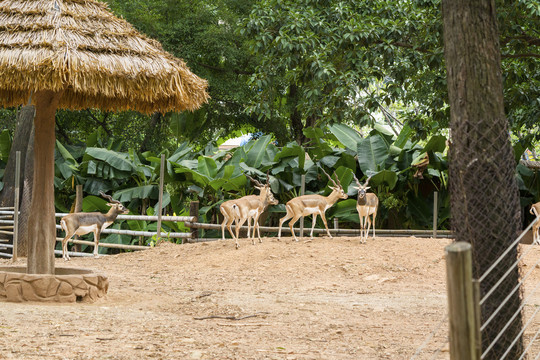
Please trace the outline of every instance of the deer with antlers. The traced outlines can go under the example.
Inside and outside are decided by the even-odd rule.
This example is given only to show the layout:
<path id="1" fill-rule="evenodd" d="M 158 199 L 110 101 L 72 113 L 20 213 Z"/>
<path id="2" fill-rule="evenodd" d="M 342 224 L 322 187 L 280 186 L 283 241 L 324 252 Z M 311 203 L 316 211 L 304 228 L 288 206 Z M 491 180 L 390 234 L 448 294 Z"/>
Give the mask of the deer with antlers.
<path id="1" fill-rule="evenodd" d="M 336 203 L 340 199 L 347 199 L 348 195 L 344 191 L 337 177 L 337 183 L 321 168 L 321 169 L 332 182 L 334 186 L 331 186 L 332 191 L 327 197 L 316 194 L 304 195 L 296 197 L 288 201 L 286 205 L 286 215 L 280 219 L 279 224 L 278 241 L 281 237 L 281 232 L 282 224 L 289 219 L 292 218 L 289 224 L 290 229 L 295 241 L 298 241 L 294 231 L 294 224 L 302 217 L 313 215 L 310 237 L 313 238 L 313 232 L 318 214 L 322 219 L 329 237 L 332 238 L 327 225 L 327 221 L 325 215 L 325 211 Z"/>
<path id="2" fill-rule="evenodd" d="M 371 188 L 368 185 L 369 181 L 372 177 L 368 177 L 365 183 L 361 184 L 355 175 L 353 174 L 355 180 L 357 184 L 358 194 L 357 203 L 356 207 L 359 215 L 360 223 L 360 231 L 361 243 L 365 243 L 367 240 L 370 227 L 373 221 L 373 238 L 375 238 L 375 220 L 377 213 L 379 202 L 378 197 L 373 193 L 367 193 L 367 190 Z M 370 216 L 372 216 L 373 220 L 370 220 Z"/>
<path id="3" fill-rule="evenodd" d="M 61 219 L 60 224 L 66 235 L 62 242 L 62 249 L 63 259 L 67 261 L 70 259 L 67 249 L 68 240 L 75 235 L 84 235 L 93 232 L 94 234 L 94 256 L 98 256 L 98 248 L 101 231 L 111 225 L 115 220 L 119 214 L 125 214 L 129 212 L 129 210 L 125 208 L 123 204 L 100 191 L 100 195 L 110 202 L 106 204 L 112 208 L 105 214 L 98 212 L 82 213 L 84 212 L 68 214 Z"/>
<path id="4" fill-rule="evenodd" d="M 238 241 L 240 229 L 243 224 L 248 220 L 248 228 L 247 237 L 250 237 L 251 220 L 253 219 L 254 223 L 252 238 L 252 244 L 255 244 L 255 230 L 257 230 L 259 242 L 262 242 L 260 235 L 259 223 L 258 223 L 260 215 L 264 212 L 269 205 L 274 205 L 278 204 L 271 191 L 269 183 L 269 173 L 268 171 L 266 184 L 263 184 L 246 174 L 246 175 L 256 186 L 254 187 L 260 191 L 260 195 L 250 195 L 237 199 L 227 201 L 221 204 L 220 210 L 223 215 L 224 219 L 221 226 L 222 232 L 222 239 L 225 239 L 224 230 L 226 226 L 235 241 L 237 250 L 240 247 Z M 232 222 L 236 223 L 236 237 L 233 233 L 231 229 Z"/>

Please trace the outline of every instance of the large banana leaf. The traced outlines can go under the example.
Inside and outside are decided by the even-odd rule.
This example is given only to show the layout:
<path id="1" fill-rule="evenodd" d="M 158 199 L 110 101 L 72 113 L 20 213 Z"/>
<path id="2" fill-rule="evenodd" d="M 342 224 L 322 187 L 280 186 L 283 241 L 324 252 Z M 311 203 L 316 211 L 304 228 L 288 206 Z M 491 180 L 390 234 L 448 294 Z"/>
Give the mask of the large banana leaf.
<path id="1" fill-rule="evenodd" d="M 293 157 L 298 157 L 298 165 L 301 170 L 304 170 L 305 158 L 305 150 L 295 142 L 290 142 L 279 151 L 276 155 L 274 159 L 275 162 L 278 162 L 283 159 Z"/>
<path id="2" fill-rule="evenodd" d="M 204 156 L 199 156 L 198 161 L 198 172 L 203 175 L 210 179 L 214 178 L 216 176 L 217 172 L 217 165 L 215 161 L 215 160 L 210 157 Z"/>
<path id="3" fill-rule="evenodd" d="M 445 150 L 446 146 L 446 137 L 442 135 L 435 135 L 430 138 L 425 146 L 423 151 L 426 152 L 438 152 L 442 153 Z"/>
<path id="4" fill-rule="evenodd" d="M 398 179 L 397 173 L 393 171 L 389 170 L 382 170 L 373 175 L 372 176 L 369 182 L 369 185 L 373 187 L 378 186 L 385 185 L 389 187 L 389 190 L 392 190 L 396 186 Z"/>
<path id="5" fill-rule="evenodd" d="M 129 158 L 126 154 L 106 149 L 100 148 L 90 147 L 86 149 L 86 154 L 92 158 L 100 160 L 117 169 L 123 171 L 128 171 L 128 172 L 133 170 L 133 166 Z"/>
<path id="6" fill-rule="evenodd" d="M 266 149 L 271 140 L 271 135 L 265 135 L 256 140 L 253 144 L 249 143 L 243 146 L 247 149 L 247 153 L 246 165 L 256 168 L 259 168 L 266 154 Z"/>
<path id="7" fill-rule="evenodd" d="M 159 195 L 159 185 L 143 185 L 145 186 L 140 186 L 123 189 L 114 193 L 115 196 L 120 202 L 125 203 L 131 202 L 134 199 L 144 199 L 149 198 L 154 199 L 158 199 Z"/>
<path id="8" fill-rule="evenodd" d="M 353 129 L 346 125 L 342 124 L 335 124 L 330 126 L 329 125 L 329 129 L 344 146 L 354 151 L 356 151 L 362 139 L 358 133 Z"/>
<path id="9" fill-rule="evenodd" d="M 386 143 L 382 137 L 378 135 L 372 135 L 360 141 L 358 145 L 358 161 L 360 168 L 364 174 L 371 172 L 377 172 L 383 168 L 385 162 L 389 156 L 388 147 Z"/>

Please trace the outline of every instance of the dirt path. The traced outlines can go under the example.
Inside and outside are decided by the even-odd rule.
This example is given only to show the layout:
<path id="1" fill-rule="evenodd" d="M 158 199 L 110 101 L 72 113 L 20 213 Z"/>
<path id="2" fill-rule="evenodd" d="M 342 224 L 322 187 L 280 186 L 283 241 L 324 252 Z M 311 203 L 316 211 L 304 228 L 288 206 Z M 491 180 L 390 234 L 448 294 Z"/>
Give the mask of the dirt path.
<path id="1" fill-rule="evenodd" d="M 57 258 L 57 265 L 99 270 L 108 275 L 110 283 L 109 295 L 93 304 L 0 304 L 0 359 L 310 359 L 409 359 L 446 312 L 444 247 L 449 243 L 446 239 L 378 238 L 363 245 L 355 238 L 319 238 L 305 242 L 268 238 L 254 247 L 244 239 L 237 251 L 232 241 L 179 245 L 166 243 L 149 250 L 98 258 L 75 258 L 67 264 Z M 444 344 L 445 329 L 435 339 L 436 344 Z M 443 349 L 442 358 L 447 358 L 447 350 Z"/>

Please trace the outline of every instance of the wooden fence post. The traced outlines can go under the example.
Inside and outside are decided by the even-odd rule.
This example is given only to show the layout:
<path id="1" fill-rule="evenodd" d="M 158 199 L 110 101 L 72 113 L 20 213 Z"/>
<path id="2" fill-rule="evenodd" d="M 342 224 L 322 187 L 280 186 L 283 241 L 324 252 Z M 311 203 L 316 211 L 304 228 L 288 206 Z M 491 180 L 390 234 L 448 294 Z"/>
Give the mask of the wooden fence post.
<path id="1" fill-rule="evenodd" d="M 164 176 L 165 158 L 165 154 L 161 154 L 160 173 L 159 191 L 158 208 L 158 213 L 157 232 L 156 245 L 157 243 L 158 245 L 161 240 L 161 235 L 162 215 L 163 211 L 162 210 L 162 203 L 164 187 Z"/>
<path id="2" fill-rule="evenodd" d="M 471 244 L 464 242 L 457 242 L 445 247 L 447 268 L 447 287 L 449 310 L 449 327 L 450 349 L 450 358 L 453 360 L 478 360 L 477 355 L 476 341 L 479 325 L 477 322 L 476 307 L 474 303 L 474 295 L 472 275 L 472 265 Z"/>
<path id="3" fill-rule="evenodd" d="M 199 201 L 193 201 L 191 202 L 190 203 L 190 208 L 189 215 L 196 218 L 194 222 L 198 222 L 199 206 Z M 199 238 L 199 233 L 198 228 L 191 228 L 192 232 L 192 240 L 195 241 Z"/>
<path id="4" fill-rule="evenodd" d="M 434 193 L 433 212 L 433 238 L 435 238 L 437 237 L 438 217 L 438 193 L 436 190 Z"/>
<path id="5" fill-rule="evenodd" d="M 305 175 L 301 175 L 301 187 L 300 194 L 301 196 L 305 194 Z M 300 219 L 300 238 L 303 238 L 304 234 L 304 217 L 303 215 Z M 293 236 L 293 234 L 290 235 Z"/>
<path id="6" fill-rule="evenodd" d="M 14 213 L 13 220 L 14 218 L 13 232 L 13 236 L 12 261 L 16 261 L 18 253 L 18 244 L 19 220 L 18 222 L 19 216 L 20 188 L 20 182 L 21 160 L 21 152 L 16 150 L 16 159 L 15 182 L 14 209 Z"/>

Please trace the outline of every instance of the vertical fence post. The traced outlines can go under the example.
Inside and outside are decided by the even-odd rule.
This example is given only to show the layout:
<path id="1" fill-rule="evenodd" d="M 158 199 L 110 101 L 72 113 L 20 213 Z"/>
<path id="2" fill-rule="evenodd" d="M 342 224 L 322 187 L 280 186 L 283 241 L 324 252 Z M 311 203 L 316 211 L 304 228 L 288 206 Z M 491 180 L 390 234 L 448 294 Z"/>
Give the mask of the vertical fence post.
<path id="1" fill-rule="evenodd" d="M 189 215 L 193 217 L 195 217 L 195 222 L 198 222 L 199 206 L 199 201 L 194 201 L 190 202 L 190 208 Z M 192 241 L 196 241 L 199 237 L 199 233 L 198 228 L 192 228 L 194 227 L 191 228 L 192 232 Z"/>
<path id="2" fill-rule="evenodd" d="M 21 160 L 21 152 L 16 150 L 16 158 L 15 181 L 14 208 L 14 213 L 13 238 L 12 261 L 16 261 L 18 252 L 18 243 L 19 209 L 20 187 L 20 182 Z"/>
<path id="3" fill-rule="evenodd" d="M 433 212 L 433 238 L 435 238 L 437 237 L 438 217 L 438 193 L 436 190 L 434 193 Z"/>
<path id="4" fill-rule="evenodd" d="M 300 194 L 301 196 L 304 195 L 305 191 L 305 175 L 301 175 L 301 187 Z M 303 215 L 300 219 L 300 238 L 303 238 L 304 232 L 304 219 Z M 294 236 L 294 234 L 290 234 L 293 236 Z"/>
<path id="5" fill-rule="evenodd" d="M 474 295 L 472 275 L 472 265 L 471 244 L 464 242 L 457 242 L 445 247 L 447 268 L 447 287 L 449 310 L 449 320 L 450 358 L 453 360 L 478 360 L 477 355 L 476 341 L 479 325 L 476 320 L 477 316 L 475 312 Z"/>
<path id="6" fill-rule="evenodd" d="M 158 208 L 158 212 L 157 235 L 156 244 L 160 242 L 161 235 L 162 215 L 162 204 L 164 185 L 164 176 L 165 158 L 165 154 L 162 154 L 161 157 L 160 176 L 159 193 Z"/>

